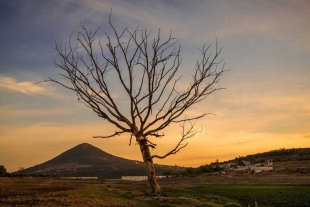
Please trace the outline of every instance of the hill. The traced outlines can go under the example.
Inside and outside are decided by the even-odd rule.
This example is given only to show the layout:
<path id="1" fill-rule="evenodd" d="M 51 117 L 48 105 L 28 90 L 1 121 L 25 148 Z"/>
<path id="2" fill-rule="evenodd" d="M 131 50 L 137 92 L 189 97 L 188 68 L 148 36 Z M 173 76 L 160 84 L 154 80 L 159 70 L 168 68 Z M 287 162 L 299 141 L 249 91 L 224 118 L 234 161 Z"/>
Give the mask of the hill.
<path id="1" fill-rule="evenodd" d="M 260 153 L 244 156 L 237 157 L 234 159 L 219 163 L 220 164 L 235 163 L 236 165 L 240 165 L 246 161 L 249 163 L 256 163 L 254 164 L 263 163 L 269 161 L 273 161 L 273 172 L 280 174 L 310 174 L 310 148 L 299 148 L 287 149 L 281 148 L 281 149 Z"/>
<path id="2" fill-rule="evenodd" d="M 101 178 L 119 178 L 123 176 L 145 175 L 145 166 L 143 162 L 126 159 L 112 155 L 98 148 L 86 143 L 83 143 L 64 152 L 58 156 L 48 161 L 43 163 L 23 170 L 17 173 L 30 174 L 35 174 L 57 176 L 76 176 L 80 177 L 87 176 L 93 176 Z M 175 167 L 164 165 L 155 165 L 156 170 L 158 175 L 160 175 L 164 172 Z"/>
<path id="3" fill-rule="evenodd" d="M 64 152 L 58 156 L 46 162 L 26 169 L 18 172 L 18 173 L 42 175 L 61 176 L 76 176 L 80 177 L 87 176 L 93 176 L 101 178 L 121 178 L 121 176 L 132 176 L 145 175 L 145 167 L 143 162 L 126 159 L 112 155 L 98 148 L 86 143 L 84 143 Z M 283 148 L 276 150 L 244 156 L 237 157 L 234 159 L 222 162 L 212 163 L 210 164 L 220 165 L 230 163 L 234 163 L 237 165 L 243 161 L 254 163 L 262 163 L 268 160 L 273 161 L 274 173 L 287 174 L 310 174 L 310 148 L 286 149 Z M 176 170 L 180 172 L 185 170 L 185 168 L 165 165 L 155 165 L 156 171 L 158 175 L 162 175 L 165 172 L 172 172 Z"/>
<path id="4" fill-rule="evenodd" d="M 229 160 L 222 163 L 232 162 L 237 160 L 240 159 L 252 162 L 253 163 L 258 163 L 263 162 L 267 160 L 270 160 L 275 162 L 294 161 L 310 160 L 310 148 L 294 148 L 290 149 L 280 148 L 282 149 L 268 151 L 268 152 L 259 153 L 250 155 L 237 157 L 234 159 Z"/>

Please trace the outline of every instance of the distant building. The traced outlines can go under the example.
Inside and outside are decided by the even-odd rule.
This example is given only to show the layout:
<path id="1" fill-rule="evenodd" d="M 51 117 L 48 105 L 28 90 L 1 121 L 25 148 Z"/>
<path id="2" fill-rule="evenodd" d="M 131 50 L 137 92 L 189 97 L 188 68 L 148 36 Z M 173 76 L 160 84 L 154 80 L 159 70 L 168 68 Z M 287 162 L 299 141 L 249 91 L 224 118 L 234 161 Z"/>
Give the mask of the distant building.
<path id="1" fill-rule="evenodd" d="M 147 176 L 122 176 L 121 179 L 122 180 L 134 181 L 138 181 L 147 180 Z M 165 176 L 157 176 L 158 179 L 165 178 L 167 177 Z"/>
<path id="2" fill-rule="evenodd" d="M 72 180 L 77 180 L 84 179 L 82 180 L 93 179 L 91 180 L 95 179 L 98 179 L 98 177 L 60 177 L 60 179 L 72 179 L 70 180 L 74 179 Z"/>
<path id="3" fill-rule="evenodd" d="M 273 169 L 273 167 L 271 166 L 258 166 L 252 165 L 250 168 L 251 171 L 255 173 L 259 173 L 263 171 L 272 171 Z"/>

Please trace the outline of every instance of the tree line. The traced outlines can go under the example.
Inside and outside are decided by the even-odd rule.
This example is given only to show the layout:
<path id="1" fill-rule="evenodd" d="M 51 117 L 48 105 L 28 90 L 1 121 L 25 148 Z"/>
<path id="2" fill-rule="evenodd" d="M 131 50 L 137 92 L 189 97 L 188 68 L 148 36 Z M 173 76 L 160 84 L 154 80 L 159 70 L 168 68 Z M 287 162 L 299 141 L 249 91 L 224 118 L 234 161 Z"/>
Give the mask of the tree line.
<path id="1" fill-rule="evenodd" d="M 176 170 L 170 169 L 164 172 L 163 171 L 163 175 L 167 175 L 167 176 L 171 175 L 178 176 L 188 176 L 204 174 L 211 173 L 219 173 L 223 171 L 224 169 L 220 165 L 216 164 L 205 164 L 207 165 L 202 165 L 196 168 L 192 167 L 188 167 L 183 170 Z"/>

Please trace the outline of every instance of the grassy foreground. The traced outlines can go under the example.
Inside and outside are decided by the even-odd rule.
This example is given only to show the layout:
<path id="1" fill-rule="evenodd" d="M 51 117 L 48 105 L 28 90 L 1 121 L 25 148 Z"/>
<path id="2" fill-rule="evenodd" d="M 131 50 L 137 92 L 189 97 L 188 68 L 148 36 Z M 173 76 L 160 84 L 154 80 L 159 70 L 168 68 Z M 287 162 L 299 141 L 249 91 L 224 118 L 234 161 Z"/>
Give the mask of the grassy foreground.
<path id="1" fill-rule="evenodd" d="M 249 204 L 253 207 L 255 200 L 261 206 L 310 206 L 310 186 L 297 185 L 228 185 L 224 184 L 220 185 L 207 185 L 181 186 L 172 181 L 166 182 L 163 188 L 166 196 L 162 198 L 146 196 L 145 190 L 149 188 L 146 182 L 133 182 L 114 180 L 82 180 L 66 180 L 35 178 L 0 178 L 0 206 L 106 206 L 113 207 L 122 206 L 179 207 L 192 206 L 209 207 L 213 206 L 218 207 L 223 206 L 227 207 L 240 206 L 248 206 Z"/>
<path id="2" fill-rule="evenodd" d="M 274 185 L 262 185 L 264 186 L 256 185 L 252 186 L 240 185 L 200 185 L 200 186 L 177 190 L 175 189 L 172 190 L 168 189 L 170 196 L 189 196 L 201 200 L 213 199 L 214 201 L 221 202 L 220 199 L 224 202 L 223 197 L 235 200 L 243 206 L 247 206 L 249 205 L 254 206 L 255 200 L 261 206 L 266 206 L 283 207 L 287 206 L 292 207 L 303 207 L 310 206 L 310 186 L 296 186 Z M 218 197 L 219 194 L 222 197 Z"/>

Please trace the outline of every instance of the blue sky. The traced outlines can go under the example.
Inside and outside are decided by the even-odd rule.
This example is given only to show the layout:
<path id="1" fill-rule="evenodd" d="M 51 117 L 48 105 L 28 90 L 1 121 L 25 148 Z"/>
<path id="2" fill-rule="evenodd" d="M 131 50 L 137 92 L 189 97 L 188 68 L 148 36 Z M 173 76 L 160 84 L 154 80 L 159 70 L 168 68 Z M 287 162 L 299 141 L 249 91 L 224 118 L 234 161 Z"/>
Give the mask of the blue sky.
<path id="1" fill-rule="evenodd" d="M 128 137 L 124 136 L 107 140 L 92 139 L 92 135 L 99 135 L 113 130 L 112 126 L 99 118 L 96 114 L 76 101 L 75 95 L 54 84 L 48 83 L 38 85 L 32 84 L 48 77 L 58 78 L 59 71 L 54 66 L 54 60 L 59 60 L 55 48 L 55 41 L 67 40 L 72 31 L 82 22 L 91 30 L 101 27 L 97 37 L 105 40 L 104 31 L 111 35 L 111 29 L 108 24 L 109 12 L 113 9 L 112 21 L 119 32 L 127 26 L 131 31 L 138 26 L 156 32 L 160 27 L 163 37 L 167 36 L 172 29 L 172 35 L 180 39 L 183 60 L 181 72 L 186 75 L 182 81 L 186 85 L 186 77 L 194 68 L 196 59 L 200 58 L 198 49 L 204 44 L 212 44 L 213 50 L 216 37 L 223 50 L 221 57 L 225 60 L 226 69 L 232 69 L 221 78 L 220 86 L 228 89 L 213 94 L 203 103 L 191 109 L 190 113 L 209 112 L 216 113 L 217 117 L 209 116 L 197 122 L 204 131 L 191 140 L 187 148 L 178 154 L 157 162 L 174 165 L 197 166 L 208 163 L 217 159 L 221 160 L 247 154 L 281 148 L 302 147 L 309 147 L 310 131 L 310 57 L 310 2 L 301 0 L 264 1 L 266 0 L 202 1 L 173 0 L 169 1 L 151 1 L 61 0 L 0 0 L 0 38 L 1 44 L 0 57 L 0 163 L 6 166 L 9 171 L 16 171 L 19 166 L 28 167 L 50 159 L 67 149 L 83 142 L 88 142 L 112 154 L 132 159 L 142 160 L 137 146 L 128 147 Z M 163 154 L 173 147 L 178 140 L 179 133 L 176 126 L 166 131 L 167 137 L 160 141 L 156 153 Z"/>

